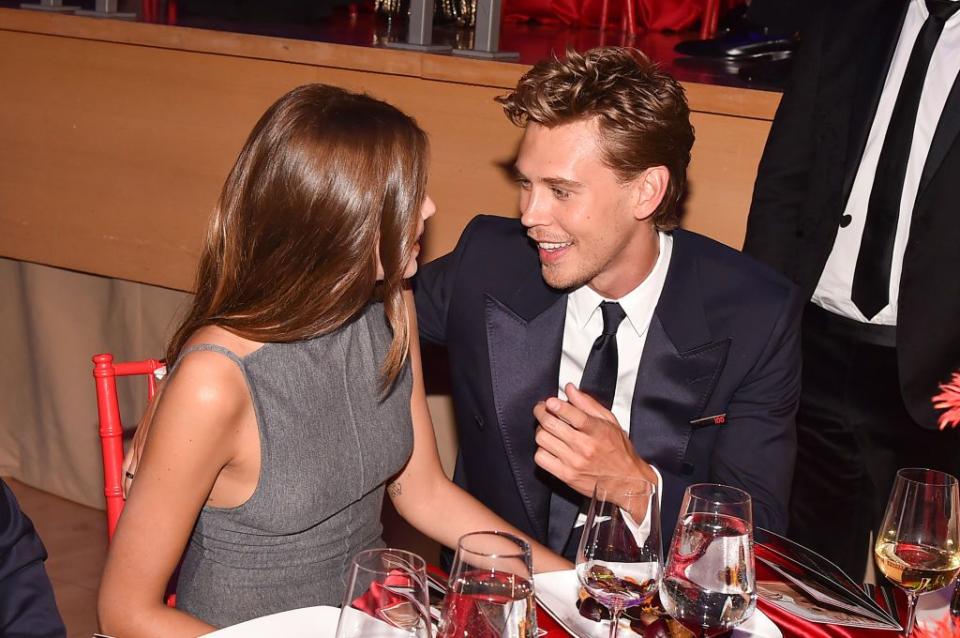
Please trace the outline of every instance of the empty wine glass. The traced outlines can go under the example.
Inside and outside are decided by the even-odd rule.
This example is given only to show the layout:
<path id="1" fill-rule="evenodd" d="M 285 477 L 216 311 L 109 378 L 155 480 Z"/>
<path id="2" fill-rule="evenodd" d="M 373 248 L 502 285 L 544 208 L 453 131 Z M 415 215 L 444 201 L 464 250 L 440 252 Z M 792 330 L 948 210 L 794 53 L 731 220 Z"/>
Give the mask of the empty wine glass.
<path id="1" fill-rule="evenodd" d="M 878 567 L 885 577 L 906 593 L 908 604 L 904 635 L 909 636 L 914 628 L 916 602 L 919 594 L 934 591 L 948 585 L 960 569 L 960 536 L 958 532 L 958 483 L 956 477 L 942 472 L 919 468 L 906 468 L 898 471 L 888 502 L 884 518 L 878 532 L 874 551 Z"/>
<path id="2" fill-rule="evenodd" d="M 645 603 L 651 599 L 657 590 L 661 574 L 662 558 L 659 503 L 655 485 L 645 480 L 613 477 L 602 477 L 597 481 L 587 514 L 577 554 L 577 576 L 587 592 L 611 611 L 610 638 L 616 638 L 619 628 L 619 619 L 624 609 Z"/>
<path id="3" fill-rule="evenodd" d="M 686 489 L 668 557 L 660 595 L 665 611 L 695 634 L 702 637 L 724 632 L 745 621 L 752 613 L 756 604 L 751 497 L 746 492 L 732 487 L 714 484 L 694 484 Z"/>
<path id="4" fill-rule="evenodd" d="M 450 574 L 448 590 L 444 603 L 438 636 L 444 638 L 534 638 L 538 635 L 536 617 L 531 549 L 527 542 L 511 534 L 497 531 L 469 533 L 460 538 Z"/>
<path id="5" fill-rule="evenodd" d="M 396 549 L 384 548 L 366 550 L 359 553 L 352 559 L 348 585 L 336 632 L 336 638 L 432 638 L 429 612 L 425 561 L 418 554 Z"/>

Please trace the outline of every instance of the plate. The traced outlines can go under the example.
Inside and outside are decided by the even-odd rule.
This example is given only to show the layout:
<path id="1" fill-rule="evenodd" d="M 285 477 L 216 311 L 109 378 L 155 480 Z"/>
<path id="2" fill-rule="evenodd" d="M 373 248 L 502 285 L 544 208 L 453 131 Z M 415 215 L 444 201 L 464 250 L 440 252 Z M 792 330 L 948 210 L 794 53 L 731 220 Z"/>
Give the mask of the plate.
<path id="1" fill-rule="evenodd" d="M 339 618 L 340 609 L 332 606 L 316 606 L 291 610 L 257 618 L 207 634 L 208 638 L 261 638 L 265 636 L 284 636 L 284 638 L 315 638 L 319 636 L 334 636 Z"/>
<path id="2" fill-rule="evenodd" d="M 575 570 L 567 570 L 534 575 L 534 579 L 536 596 L 539 604 L 570 634 L 578 638 L 607 638 L 609 631 L 609 622 L 595 622 L 581 617 L 575 605 L 580 586 Z M 734 630 L 733 636 L 739 638 L 782 638 L 782 634 L 773 622 L 757 608 L 745 623 Z M 636 637 L 638 634 L 629 629 L 628 623 L 623 622 L 619 634 L 622 638 Z"/>

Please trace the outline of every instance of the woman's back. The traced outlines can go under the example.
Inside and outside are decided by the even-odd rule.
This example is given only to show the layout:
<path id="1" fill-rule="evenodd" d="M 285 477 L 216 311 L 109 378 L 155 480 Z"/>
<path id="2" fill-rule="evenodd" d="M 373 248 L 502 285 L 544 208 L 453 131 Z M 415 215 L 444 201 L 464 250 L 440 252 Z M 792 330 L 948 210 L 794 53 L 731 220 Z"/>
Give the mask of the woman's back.
<path id="1" fill-rule="evenodd" d="M 177 583 L 177 606 L 212 625 L 224 626 L 286 609 L 322 604 L 341 604 L 346 568 L 355 552 L 380 544 L 380 516 L 384 482 L 401 469 L 412 451 L 410 408 L 411 378 L 407 366 L 386 395 L 381 389 L 380 366 L 393 338 L 381 303 L 372 303 L 357 318 L 331 334 L 292 343 L 271 343 L 241 358 L 221 346 L 199 345 L 183 351 L 214 350 L 236 361 L 246 379 L 256 415 L 260 439 L 260 477 L 252 496 L 237 508 L 204 507 L 191 537 Z"/>

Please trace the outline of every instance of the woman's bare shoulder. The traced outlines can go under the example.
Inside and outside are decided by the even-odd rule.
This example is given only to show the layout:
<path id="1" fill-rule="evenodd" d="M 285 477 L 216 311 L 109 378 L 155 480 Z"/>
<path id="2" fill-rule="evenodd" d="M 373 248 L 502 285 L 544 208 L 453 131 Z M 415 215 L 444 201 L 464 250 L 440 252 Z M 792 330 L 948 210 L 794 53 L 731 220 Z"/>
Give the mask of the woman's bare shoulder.
<path id="1" fill-rule="evenodd" d="M 246 381 L 237 363 L 221 353 L 204 350 L 194 350 L 183 355 L 179 360 L 166 388 L 166 403 L 187 404 L 197 407 L 202 406 L 211 413 L 230 419 L 249 405 L 250 399 Z M 264 345 L 238 336 L 218 326 L 205 326 L 194 332 L 184 344 L 183 350 L 197 345 L 210 344 L 222 347 L 241 358 L 257 350 Z"/>

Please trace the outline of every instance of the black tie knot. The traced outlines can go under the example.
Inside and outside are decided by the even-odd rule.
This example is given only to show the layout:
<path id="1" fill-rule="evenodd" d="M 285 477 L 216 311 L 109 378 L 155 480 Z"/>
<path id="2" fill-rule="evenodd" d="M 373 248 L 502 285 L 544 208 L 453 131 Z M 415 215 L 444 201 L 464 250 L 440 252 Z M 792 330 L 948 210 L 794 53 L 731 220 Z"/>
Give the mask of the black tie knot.
<path id="1" fill-rule="evenodd" d="M 603 326 L 602 335 L 615 335 L 620 324 L 627 315 L 618 302 L 607 302 L 605 301 L 600 304 L 600 308 L 603 319 Z"/>
<path id="2" fill-rule="evenodd" d="M 950 19 L 960 8 L 960 1 L 954 0 L 926 0 L 926 5 L 930 14 L 935 17 L 944 22 Z"/>

